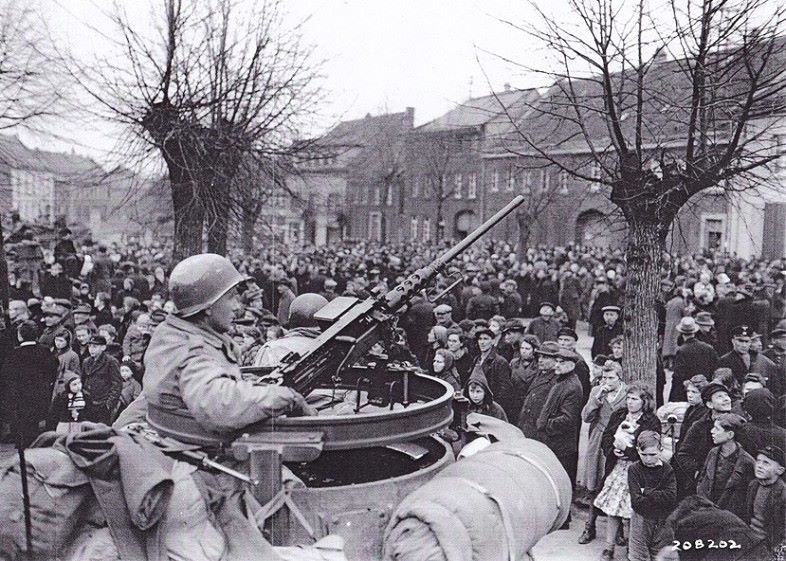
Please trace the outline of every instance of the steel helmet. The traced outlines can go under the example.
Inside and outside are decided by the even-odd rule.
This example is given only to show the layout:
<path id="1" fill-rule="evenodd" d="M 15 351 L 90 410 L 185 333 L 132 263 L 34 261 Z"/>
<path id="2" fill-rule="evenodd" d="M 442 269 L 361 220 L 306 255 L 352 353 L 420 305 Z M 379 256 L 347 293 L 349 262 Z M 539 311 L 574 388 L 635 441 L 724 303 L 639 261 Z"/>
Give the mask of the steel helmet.
<path id="1" fill-rule="evenodd" d="M 169 279 L 169 289 L 171 297 L 177 309 L 176 314 L 180 317 L 189 317 L 208 308 L 239 283 L 247 280 L 226 257 L 217 254 L 205 253 L 188 257 L 177 264 L 174 268 Z"/>
<path id="2" fill-rule="evenodd" d="M 293 299 L 289 309 L 288 323 L 290 328 L 299 327 L 314 327 L 318 324 L 314 319 L 314 314 L 328 303 L 327 298 L 315 293 L 304 293 Z"/>

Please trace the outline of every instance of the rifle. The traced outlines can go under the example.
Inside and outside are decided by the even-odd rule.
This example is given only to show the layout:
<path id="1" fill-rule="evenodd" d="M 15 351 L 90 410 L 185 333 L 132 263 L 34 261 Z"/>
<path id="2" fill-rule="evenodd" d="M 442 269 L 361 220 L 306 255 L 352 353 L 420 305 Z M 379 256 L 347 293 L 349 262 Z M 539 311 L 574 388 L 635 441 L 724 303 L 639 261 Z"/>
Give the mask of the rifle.
<path id="1" fill-rule="evenodd" d="M 354 298 L 337 298 L 318 311 L 315 317 L 319 322 L 332 322 L 314 341 L 313 347 L 302 355 L 292 354 L 284 357 L 284 361 L 270 373 L 270 377 L 282 379 L 284 385 L 291 387 L 303 395 L 307 395 L 321 384 L 337 380 L 346 372 L 380 340 L 391 340 L 397 313 L 403 308 L 441 272 L 446 265 L 507 216 L 526 199 L 519 195 L 456 245 L 424 267 L 417 270 L 401 283 L 385 294 L 370 297 L 362 301 Z"/>
<path id="2" fill-rule="evenodd" d="M 226 466 L 210 458 L 208 454 L 199 450 L 198 447 L 185 444 L 171 438 L 160 435 L 143 424 L 137 423 L 132 423 L 121 430 L 139 438 L 143 438 L 158 448 L 166 455 L 179 456 L 185 461 L 206 470 L 213 470 L 221 472 L 250 485 L 257 486 L 259 481 Z"/>

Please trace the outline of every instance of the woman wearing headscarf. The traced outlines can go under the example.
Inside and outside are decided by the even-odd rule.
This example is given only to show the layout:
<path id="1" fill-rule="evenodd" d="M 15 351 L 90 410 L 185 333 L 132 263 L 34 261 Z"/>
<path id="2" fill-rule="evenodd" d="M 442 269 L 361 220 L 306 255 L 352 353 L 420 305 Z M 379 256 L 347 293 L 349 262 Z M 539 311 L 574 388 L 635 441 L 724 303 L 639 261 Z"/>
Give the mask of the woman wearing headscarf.
<path id="1" fill-rule="evenodd" d="M 437 349 L 429 371 L 429 374 L 445 381 L 452 385 L 456 392 L 461 392 L 462 388 L 459 374 L 456 369 L 454 356 L 448 349 Z"/>

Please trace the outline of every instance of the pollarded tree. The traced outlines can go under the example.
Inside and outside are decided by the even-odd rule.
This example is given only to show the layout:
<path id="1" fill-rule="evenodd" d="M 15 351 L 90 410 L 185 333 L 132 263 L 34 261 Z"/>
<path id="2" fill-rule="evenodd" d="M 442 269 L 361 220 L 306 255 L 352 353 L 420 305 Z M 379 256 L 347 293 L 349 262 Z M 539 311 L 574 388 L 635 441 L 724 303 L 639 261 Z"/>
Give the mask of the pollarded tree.
<path id="1" fill-rule="evenodd" d="M 532 106 L 527 118 L 517 123 L 519 150 L 547 160 L 554 167 L 585 182 L 601 182 L 610 201 L 620 210 L 627 224 L 627 282 L 624 309 L 626 373 L 632 379 L 654 382 L 657 356 L 657 320 L 655 307 L 668 234 L 680 209 L 700 193 L 723 191 L 731 195 L 762 188 L 768 179 L 770 165 L 778 156 L 772 148 L 772 119 L 785 111 L 786 61 L 783 36 L 784 6 L 764 0 L 672 0 L 652 11 L 643 0 L 634 5 L 612 0 L 568 0 L 571 15 L 562 14 L 559 21 L 534 5 L 540 17 L 529 25 L 510 23 L 541 43 L 551 56 L 547 66 L 534 69 L 553 84 Z"/>
<path id="2" fill-rule="evenodd" d="M 261 192 L 255 181 L 235 181 L 239 170 L 250 160 L 257 159 L 264 168 L 271 159 L 291 157 L 293 148 L 307 149 L 306 144 L 293 142 L 304 122 L 311 118 L 322 93 L 317 85 L 318 76 L 311 49 L 303 44 L 298 27 L 286 26 L 280 1 L 274 0 L 245 4 L 235 0 L 209 0 L 191 3 L 180 0 L 166 0 L 150 12 L 155 34 L 150 34 L 151 25 L 135 22 L 118 8 L 111 17 L 116 30 L 114 42 L 117 50 L 88 63 L 71 61 L 71 68 L 89 96 L 96 102 L 96 114 L 125 126 L 130 133 L 129 155 L 148 154 L 162 159 L 168 169 L 174 210 L 175 260 L 202 251 L 203 229 L 207 230 L 208 250 L 225 253 L 229 224 L 236 218 L 242 219 L 244 205 Z"/>

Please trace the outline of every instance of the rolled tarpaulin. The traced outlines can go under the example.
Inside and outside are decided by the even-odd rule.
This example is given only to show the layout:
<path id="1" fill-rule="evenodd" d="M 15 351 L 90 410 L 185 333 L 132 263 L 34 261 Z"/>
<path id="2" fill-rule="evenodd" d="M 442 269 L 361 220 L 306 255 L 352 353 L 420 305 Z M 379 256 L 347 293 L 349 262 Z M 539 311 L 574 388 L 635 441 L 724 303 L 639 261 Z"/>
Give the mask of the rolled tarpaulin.
<path id="1" fill-rule="evenodd" d="M 408 495 L 397 507 L 384 533 L 383 557 L 387 561 L 522 561 L 530 558 L 529 551 L 543 536 L 561 527 L 568 515 L 572 497 L 570 479 L 552 451 L 540 442 L 524 438 L 495 443 L 472 456 L 448 466 L 427 484 Z"/>

